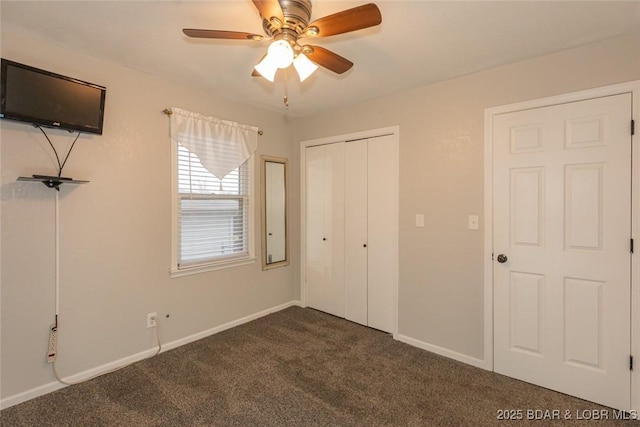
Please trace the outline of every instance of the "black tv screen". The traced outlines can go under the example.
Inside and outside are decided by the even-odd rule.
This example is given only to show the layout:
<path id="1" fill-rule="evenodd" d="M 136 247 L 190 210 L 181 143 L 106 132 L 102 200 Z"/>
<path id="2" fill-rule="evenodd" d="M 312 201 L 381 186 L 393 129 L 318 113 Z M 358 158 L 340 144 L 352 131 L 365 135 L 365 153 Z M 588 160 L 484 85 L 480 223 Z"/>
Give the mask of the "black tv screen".
<path id="1" fill-rule="evenodd" d="M 44 126 L 93 133 L 102 134 L 106 88 L 101 86 L 36 68 L 2 58 L 0 72 L 0 118 L 22 121 Z"/>

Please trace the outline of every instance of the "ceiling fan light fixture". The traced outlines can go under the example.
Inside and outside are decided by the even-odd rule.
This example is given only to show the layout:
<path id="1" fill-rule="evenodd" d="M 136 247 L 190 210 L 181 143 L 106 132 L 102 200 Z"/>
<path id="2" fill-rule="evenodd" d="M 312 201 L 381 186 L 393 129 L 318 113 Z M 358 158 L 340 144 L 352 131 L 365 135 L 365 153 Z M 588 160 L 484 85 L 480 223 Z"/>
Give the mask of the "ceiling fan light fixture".
<path id="1" fill-rule="evenodd" d="M 306 55 L 301 52 L 297 56 L 293 62 L 293 64 L 299 76 L 301 83 L 308 78 L 311 74 L 317 70 L 318 66 L 308 59 Z"/>
<path id="2" fill-rule="evenodd" d="M 270 55 L 266 55 L 261 62 L 254 67 L 257 72 L 263 77 L 271 82 L 274 82 L 275 74 L 278 69 L 277 65 L 270 59 Z"/>
<path id="3" fill-rule="evenodd" d="M 294 57 L 294 52 L 289 42 L 285 40 L 282 39 L 274 41 L 269 47 L 268 50 L 268 54 L 266 58 L 271 62 L 278 68 L 286 68 L 290 66 L 293 61 Z"/>

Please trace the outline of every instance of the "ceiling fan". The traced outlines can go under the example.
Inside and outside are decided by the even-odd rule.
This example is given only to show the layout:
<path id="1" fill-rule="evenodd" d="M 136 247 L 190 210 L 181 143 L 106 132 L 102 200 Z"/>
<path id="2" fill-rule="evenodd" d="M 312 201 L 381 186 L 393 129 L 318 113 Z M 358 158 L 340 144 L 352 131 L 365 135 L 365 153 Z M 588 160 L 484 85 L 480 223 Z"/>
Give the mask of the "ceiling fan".
<path id="1" fill-rule="evenodd" d="M 379 8 L 372 3 L 345 10 L 310 22 L 312 6 L 311 0 L 252 0 L 263 20 L 263 27 L 267 37 L 261 35 L 244 32 L 198 29 L 183 29 L 184 34 L 190 37 L 203 38 L 245 40 L 255 41 L 272 40 L 267 52 L 255 67 L 252 76 L 261 76 L 273 82 L 278 69 L 285 69 L 293 63 L 301 82 L 314 72 L 319 65 L 339 74 L 346 72 L 354 65 L 351 61 L 323 47 L 307 44 L 301 39 L 333 36 L 379 25 L 382 20 Z"/>

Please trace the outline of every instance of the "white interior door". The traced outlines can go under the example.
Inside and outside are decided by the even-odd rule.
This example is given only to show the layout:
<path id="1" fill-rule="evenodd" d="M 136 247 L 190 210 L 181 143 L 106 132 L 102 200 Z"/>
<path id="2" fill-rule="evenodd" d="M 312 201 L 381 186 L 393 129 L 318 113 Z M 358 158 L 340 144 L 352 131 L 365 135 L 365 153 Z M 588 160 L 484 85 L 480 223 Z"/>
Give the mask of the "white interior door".
<path id="1" fill-rule="evenodd" d="M 306 302 L 309 306 L 343 318 L 345 312 L 344 289 L 344 142 L 306 148 L 306 263 L 305 267 L 306 277 Z"/>
<path id="2" fill-rule="evenodd" d="M 630 409 L 630 333 L 631 141 L 631 93 L 497 115 L 493 121 L 494 208 L 494 364 L 496 372 L 619 409 Z"/>

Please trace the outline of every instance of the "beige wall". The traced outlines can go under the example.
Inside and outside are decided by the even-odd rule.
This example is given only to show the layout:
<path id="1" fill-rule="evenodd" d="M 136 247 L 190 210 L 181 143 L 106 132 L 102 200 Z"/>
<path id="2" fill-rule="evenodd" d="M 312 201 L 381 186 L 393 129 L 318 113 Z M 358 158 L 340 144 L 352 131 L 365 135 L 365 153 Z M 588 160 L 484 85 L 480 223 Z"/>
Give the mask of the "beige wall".
<path id="1" fill-rule="evenodd" d="M 295 121 L 295 141 L 301 141 L 394 125 L 400 126 L 400 192 L 399 333 L 422 343 L 476 359 L 483 359 L 483 231 L 467 230 L 467 216 L 474 213 L 483 216 L 483 122 L 484 108 L 633 80 L 640 79 L 640 33 L 619 38 L 526 61 L 342 108 Z M 425 228 L 414 228 L 416 213 L 425 213 Z"/>
<path id="2" fill-rule="evenodd" d="M 160 315 L 161 339 L 167 343 L 294 300 L 298 297 L 298 251 L 293 246 L 291 266 L 262 272 L 261 263 L 174 279 L 169 278 L 171 241 L 170 146 L 167 117 L 160 112 L 165 107 L 177 106 L 224 119 L 258 126 L 263 130 L 255 162 L 257 174 L 261 153 L 295 160 L 289 125 L 282 115 L 222 99 L 214 93 L 167 81 L 36 40 L 2 24 L 2 57 L 107 86 L 104 135 L 81 136 L 65 168 L 64 175 L 92 181 L 81 187 L 63 186 L 60 195 L 60 325 L 58 370 L 65 377 L 153 348 L 154 332 L 146 328 L 146 313 L 156 311 Z M 5 399 L 55 381 L 45 360 L 49 326 L 54 318 L 54 191 L 38 183 L 16 183 L 16 177 L 36 173 L 55 174 L 55 160 L 42 133 L 27 124 L 0 120 L 2 205 L 1 218 L 1 261 L 2 345 L 0 397 Z M 49 133 L 58 150 L 65 153 L 72 136 L 64 131 L 50 129 Z M 255 209 L 256 253 L 260 256 L 260 216 L 257 196 Z M 298 206 L 297 190 L 292 192 L 291 206 Z M 292 224 L 296 236 L 298 223 L 294 212 Z M 253 190 L 258 194 L 258 180 Z"/>
<path id="3" fill-rule="evenodd" d="M 65 175 L 92 180 L 86 187 L 64 188 L 60 195 L 61 300 L 59 371 L 64 375 L 81 372 L 152 348 L 154 336 L 145 326 L 146 312 L 159 312 L 162 342 L 170 342 L 299 298 L 299 141 L 396 125 L 400 125 L 400 271 L 399 332 L 407 337 L 476 359 L 483 358 L 483 232 L 466 230 L 467 214 L 483 215 L 483 110 L 488 107 L 616 83 L 640 78 L 640 34 L 566 51 L 300 119 L 294 119 L 224 99 L 183 84 L 170 82 L 39 41 L 2 25 L 2 56 L 108 86 L 104 136 L 81 137 L 65 169 Z M 168 106 L 178 106 L 214 116 L 259 126 L 265 132 L 259 141 L 259 153 L 290 158 L 292 263 L 289 267 L 262 272 L 258 264 L 170 280 L 170 162 L 167 118 L 159 111 Z M 26 125 L 0 120 L 1 193 L 1 319 L 2 343 L 0 399 L 54 383 L 45 359 L 48 325 L 52 322 L 54 309 L 53 191 L 41 185 L 15 182 L 16 176 L 55 172 L 54 161 L 40 132 Z M 64 151 L 71 138 L 62 131 L 50 131 L 55 143 Z M 415 213 L 425 213 L 426 228 L 413 227 Z M 256 230 L 259 234 L 259 209 L 255 207 Z"/>

